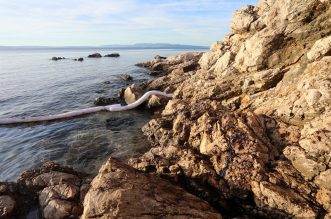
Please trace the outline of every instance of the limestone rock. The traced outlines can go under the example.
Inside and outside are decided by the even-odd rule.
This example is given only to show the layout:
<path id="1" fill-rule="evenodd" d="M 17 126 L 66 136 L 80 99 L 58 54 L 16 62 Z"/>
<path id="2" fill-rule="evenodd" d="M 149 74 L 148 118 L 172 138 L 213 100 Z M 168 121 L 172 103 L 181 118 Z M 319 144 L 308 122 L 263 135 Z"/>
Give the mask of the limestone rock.
<path id="1" fill-rule="evenodd" d="M 314 181 L 316 185 L 317 185 L 321 188 L 324 188 L 329 190 L 330 191 L 331 191 L 331 187 L 330 183 L 331 179 L 331 169 L 329 169 L 327 170 L 322 172 L 316 177 L 315 181 Z"/>
<path id="2" fill-rule="evenodd" d="M 324 209 L 328 212 L 331 212 L 331 191 L 326 189 L 321 189 L 320 191 L 319 189 L 316 195 L 317 202 L 323 205 Z"/>
<path id="3" fill-rule="evenodd" d="M 132 103 L 136 101 L 144 94 L 143 90 L 139 85 L 135 84 L 132 85 L 125 89 L 124 94 L 124 99 L 127 104 L 128 104 Z"/>
<path id="4" fill-rule="evenodd" d="M 330 181 L 331 151 L 330 139 L 331 85 L 330 81 L 331 61 L 329 40 L 331 32 L 331 9 L 329 1 L 311 0 L 304 1 L 262 0 L 255 7 L 247 6 L 236 12 L 231 27 L 232 33 L 212 45 L 209 51 L 202 55 L 195 70 L 184 73 L 183 68 L 186 61 L 154 60 L 149 64 L 162 63 L 157 65 L 165 75 L 148 83 L 147 87 L 163 89 L 174 93 L 174 97 L 167 104 L 159 117 L 153 119 L 142 129 L 153 147 L 139 158 L 131 159 L 129 164 L 142 171 L 154 173 L 170 179 L 223 211 L 225 215 L 230 213 L 229 207 L 243 209 L 228 217 L 261 217 L 265 215 L 272 217 L 316 217 L 330 212 L 328 203 L 330 187 L 327 182 Z M 253 192 L 256 204 L 247 199 Z M 170 62 L 176 65 L 165 65 Z"/>
<path id="5" fill-rule="evenodd" d="M 153 147 L 140 157 L 130 159 L 128 164 L 142 172 L 138 172 L 112 160 L 107 162 L 92 183 L 92 189 L 88 190 L 89 184 L 84 182 L 85 176 L 56 167 L 25 173 L 19 183 L 32 191 L 39 199 L 43 214 L 49 217 L 55 217 L 55 212 L 59 212 L 60 217 L 78 217 L 81 207 L 80 203 L 87 192 L 83 217 L 152 217 L 156 216 L 171 217 L 220 217 L 206 202 L 212 205 L 227 218 L 281 218 L 292 217 L 301 218 L 330 217 L 330 213 L 331 127 L 331 58 L 330 54 L 331 12 L 330 1 L 320 0 L 260 0 L 256 7 L 247 6 L 236 12 L 231 27 L 232 33 L 214 43 L 207 53 L 187 53 L 166 58 L 158 56 L 153 60 L 138 65 L 158 72 L 158 77 L 154 80 L 130 86 L 123 94 L 128 103 L 135 101 L 146 91 L 153 89 L 175 94 L 167 104 L 157 97 L 152 97 L 146 105 L 165 108 L 142 129 Z M 204 200 L 199 199 L 157 177 L 157 174 Z M 0 193 L 13 197 L 13 193 Z M 181 194 L 184 198 L 179 200 Z"/>
<path id="6" fill-rule="evenodd" d="M 297 193 L 290 189 L 285 188 L 273 185 L 269 183 L 265 182 L 261 182 L 259 183 L 253 183 L 252 188 L 254 195 L 259 198 L 257 201 L 259 205 L 266 205 L 269 207 L 279 209 L 284 211 L 291 215 L 300 218 L 317 218 L 317 213 L 313 207 L 301 196 Z M 263 203 L 259 203 L 261 199 Z"/>
<path id="7" fill-rule="evenodd" d="M 84 190 L 89 187 L 88 185 L 90 181 L 89 176 L 83 173 L 76 172 L 70 168 L 63 167 L 53 162 L 45 162 L 40 168 L 24 172 L 20 177 L 18 181 L 20 187 L 25 188 L 30 197 L 38 196 L 38 201 L 43 218 L 47 219 L 78 218 L 82 212 L 82 204 L 85 194 Z"/>
<path id="8" fill-rule="evenodd" d="M 319 59 L 325 55 L 331 55 L 331 36 L 329 36 L 324 38 L 323 38 L 316 41 L 311 49 L 307 54 L 308 59 L 312 61 L 317 61 L 315 60 Z"/>
<path id="9" fill-rule="evenodd" d="M 231 25 L 232 32 L 237 33 L 245 32 L 249 31 L 251 24 L 257 19 L 257 15 L 254 10 L 254 6 L 245 6 L 240 10 L 235 12 L 233 18 Z"/>
<path id="10" fill-rule="evenodd" d="M 151 176 L 137 172 L 136 170 L 113 159 L 110 159 L 103 165 L 98 174 L 92 182 L 90 189 L 85 197 L 84 204 L 84 212 L 81 218 L 153 218 L 157 217 L 168 218 L 221 218 L 221 215 L 215 211 L 205 202 L 166 181 L 155 176 Z"/>

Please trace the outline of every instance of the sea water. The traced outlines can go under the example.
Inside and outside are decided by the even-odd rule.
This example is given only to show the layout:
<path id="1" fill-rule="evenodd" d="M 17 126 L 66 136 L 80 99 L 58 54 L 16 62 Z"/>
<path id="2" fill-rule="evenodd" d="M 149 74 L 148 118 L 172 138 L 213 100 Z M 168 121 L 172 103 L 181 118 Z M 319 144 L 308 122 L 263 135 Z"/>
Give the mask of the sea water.
<path id="1" fill-rule="evenodd" d="M 187 51 L 179 50 L 155 50 L 151 49 L 139 50 L 87 49 L 82 48 L 66 49 L 52 49 L 48 48 L 36 49 L 18 48 L 14 49 L 0 49 L 0 118 L 49 115 L 94 106 L 95 97 L 110 97 L 117 96 L 119 89 L 127 86 L 128 82 L 118 77 L 122 74 L 130 74 L 134 79 L 131 83 L 139 82 L 150 79 L 147 69 L 136 67 L 136 63 L 150 60 L 156 55 L 166 56 L 178 54 Z M 150 146 L 142 134 L 141 128 L 150 118 L 150 112 L 142 110 L 133 110 L 124 112 L 102 112 L 81 117 L 58 121 L 29 124 L 23 124 L 7 126 L 0 126 L 0 181 L 14 181 L 22 171 L 35 167 L 46 161 L 51 160 L 73 168 L 78 171 L 84 171 L 90 173 L 95 173 L 103 162 L 110 156 L 124 160 L 131 157 L 144 153 Z M 116 52 L 120 53 L 120 58 L 87 58 L 87 55 L 98 52 L 104 55 Z M 53 56 L 60 57 L 66 57 L 67 59 L 55 61 L 50 60 Z M 83 57 L 85 61 L 81 62 L 71 59 Z"/>

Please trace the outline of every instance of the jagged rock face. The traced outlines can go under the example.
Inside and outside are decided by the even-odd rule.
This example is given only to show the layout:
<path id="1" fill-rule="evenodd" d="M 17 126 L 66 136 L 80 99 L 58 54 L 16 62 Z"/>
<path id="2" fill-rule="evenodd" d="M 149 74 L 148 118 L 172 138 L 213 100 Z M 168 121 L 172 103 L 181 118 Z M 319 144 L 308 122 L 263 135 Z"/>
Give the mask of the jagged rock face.
<path id="1" fill-rule="evenodd" d="M 25 193 L 29 196 L 36 196 L 38 201 L 40 212 L 43 218 L 48 219 L 77 218 L 82 214 L 82 203 L 91 181 L 88 175 L 82 173 L 78 173 L 69 168 L 62 167 L 55 163 L 51 162 L 47 162 L 38 169 L 26 171 L 22 174 L 18 180 L 18 186 L 25 188 Z"/>
<path id="2" fill-rule="evenodd" d="M 89 176 L 49 163 L 36 170 L 24 173 L 16 184 L 0 184 L 0 217 L 14 218 L 19 214 L 17 210 L 38 203 L 43 218 L 78 218 L 83 211 L 82 218 L 125 218 L 134 217 L 149 218 L 153 217 L 178 218 L 221 218 L 220 214 L 231 217 L 256 218 L 331 218 L 331 77 L 331 2 L 327 0 L 261 0 L 257 6 L 247 6 L 234 13 L 234 19 L 231 25 L 232 34 L 213 44 L 207 53 L 187 53 L 167 58 L 158 56 L 153 60 L 139 65 L 151 69 L 162 77 L 140 84 L 132 85 L 124 91 L 122 96 L 130 104 L 145 92 L 153 89 L 175 94 L 160 114 L 142 128 L 153 147 L 141 157 L 129 160 L 130 165 L 146 174 L 112 160 L 105 163 L 91 184 Z M 164 106 L 167 101 L 154 96 L 146 104 L 151 108 Z M 161 179 L 157 175 L 180 185 L 183 189 Z M 84 199 L 84 212 L 82 204 Z"/>
<path id="3" fill-rule="evenodd" d="M 168 93 L 172 93 L 176 90 L 177 86 L 181 84 L 185 80 L 189 78 L 200 66 L 198 62 L 202 55 L 202 52 L 189 52 L 183 54 L 167 57 L 163 57 L 157 56 L 151 61 L 143 63 L 138 63 L 137 66 L 148 68 L 152 70 L 153 74 L 160 76 L 154 80 L 149 81 L 138 84 L 133 84 L 126 88 L 122 96 L 126 103 L 129 104 L 134 102 L 138 99 L 146 92 L 152 90 L 157 90 L 162 91 Z M 147 100 L 145 106 L 150 109 L 155 111 L 165 106 L 168 100 L 167 98 L 161 97 L 153 96 Z"/>
<path id="4" fill-rule="evenodd" d="M 330 110 L 331 102 L 331 37 L 331 2 L 318 0 L 295 1 L 283 0 L 261 0 L 257 6 L 248 6 L 236 12 L 231 26 L 232 34 L 213 44 L 209 52 L 203 54 L 198 63 L 200 67 L 186 74 L 181 68 L 176 69 L 180 64 L 167 66 L 171 73 L 150 83 L 153 87 L 165 87 L 174 93 L 174 98 L 169 102 L 159 118 L 153 119 L 142 129 L 154 147 L 139 159 L 131 159 L 130 164 L 140 170 L 159 174 L 181 184 L 184 188 L 226 211 L 228 200 L 239 199 L 242 211 L 239 215 L 261 216 L 261 211 L 272 217 L 294 216 L 300 218 L 312 218 L 330 214 L 331 186 L 330 152 L 331 132 Z M 178 76 L 174 87 L 165 82 L 165 77 L 170 77 L 176 74 L 185 76 Z M 250 196 L 254 197 L 254 203 L 244 204 Z"/>
<path id="5" fill-rule="evenodd" d="M 209 218 L 221 218 L 221 215 L 211 208 L 207 202 L 203 201 L 168 182 L 160 178 L 141 173 L 129 166 L 120 163 L 113 159 L 109 159 L 101 168 L 98 175 L 94 179 L 84 201 L 84 212 L 81 218 Z"/>
<path id="6" fill-rule="evenodd" d="M 316 217 L 318 213 L 310 203 L 306 201 L 305 197 L 297 187 L 301 188 L 311 198 L 308 192 L 312 191 L 311 185 L 299 185 L 304 181 L 295 169 L 283 168 L 290 163 L 280 158 L 283 148 L 287 145 L 298 141 L 299 137 L 294 133 L 297 129 L 264 116 L 258 116 L 249 111 L 238 113 L 228 111 L 216 101 L 200 101 L 190 104 L 182 100 L 171 100 L 162 113 L 162 118 L 151 120 L 143 129 L 144 133 L 155 147 L 138 159 L 132 159 L 128 162 L 134 167 L 145 172 L 155 172 L 180 184 L 195 194 L 230 213 L 235 206 L 229 206 L 228 200 L 239 199 L 242 203 L 242 209 L 251 191 L 254 193 L 261 208 L 266 205 L 270 207 L 279 209 L 280 213 L 271 212 L 278 218 L 283 210 L 291 215 L 303 217 Z M 270 214 L 269 210 L 265 209 L 257 214 L 250 208 L 246 214 L 253 216 L 265 216 Z M 265 195 L 272 195 L 267 203 L 261 204 L 258 200 L 266 200 Z M 278 174 L 274 173 L 272 166 L 278 165 Z M 274 181 L 268 182 L 272 177 L 277 179 L 281 187 Z M 270 199 L 275 201 L 280 203 L 274 204 Z M 278 162 L 285 162 L 282 166 Z M 292 210 L 294 207 L 299 210 Z"/>

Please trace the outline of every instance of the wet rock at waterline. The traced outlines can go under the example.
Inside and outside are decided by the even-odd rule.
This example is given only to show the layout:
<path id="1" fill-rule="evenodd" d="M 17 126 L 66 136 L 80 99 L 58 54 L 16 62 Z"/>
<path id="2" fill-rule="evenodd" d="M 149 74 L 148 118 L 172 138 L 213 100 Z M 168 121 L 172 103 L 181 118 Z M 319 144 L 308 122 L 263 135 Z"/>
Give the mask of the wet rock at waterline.
<path id="1" fill-rule="evenodd" d="M 129 81 L 133 80 L 133 77 L 131 75 L 127 74 L 123 74 L 119 76 L 121 77 L 120 78 L 125 81 Z"/>
<path id="2" fill-rule="evenodd" d="M 84 61 L 84 58 L 80 57 L 82 58 L 74 59 L 74 61 L 80 61 L 80 62 Z"/>
<path id="3" fill-rule="evenodd" d="M 67 59 L 64 57 L 52 57 L 51 60 L 56 61 L 64 59 Z"/>
<path id="4" fill-rule="evenodd" d="M 150 71 L 148 74 L 151 76 L 158 76 L 163 72 L 159 71 Z"/>
<path id="5" fill-rule="evenodd" d="M 110 53 L 112 54 L 108 54 L 103 57 L 120 57 L 120 54 L 118 53 Z"/>
<path id="6" fill-rule="evenodd" d="M 99 53 L 96 53 L 88 55 L 88 58 L 100 58 L 103 56 Z"/>
<path id="7" fill-rule="evenodd" d="M 0 183 L 0 218 L 23 218 L 33 209 L 38 208 L 41 216 L 46 219 L 77 218 L 82 214 L 83 208 L 82 203 L 86 193 L 90 186 L 91 179 L 89 175 L 82 173 L 75 172 L 73 169 L 61 166 L 53 162 L 45 162 L 40 168 L 28 170 L 21 174 L 16 183 Z"/>
<path id="8" fill-rule="evenodd" d="M 114 159 L 109 159 L 100 169 L 98 174 L 92 181 L 92 177 L 83 173 L 79 173 L 74 171 L 70 168 L 60 166 L 53 162 L 47 162 L 37 169 L 29 170 L 23 173 L 16 183 L 0 183 L 0 208 L 1 218 L 14 218 L 23 217 L 31 210 L 37 208 L 42 218 L 49 219 L 80 218 L 89 218 L 93 217 L 102 218 L 135 217 L 143 217 L 147 215 L 169 217 L 221 218 L 221 214 L 217 212 L 206 202 L 165 180 L 153 175 L 149 175 L 139 172 L 133 168 Z"/>
<path id="9" fill-rule="evenodd" d="M 109 97 L 111 98 L 103 97 L 97 97 L 96 99 L 95 97 L 94 103 L 95 105 L 100 106 L 104 106 L 108 105 L 117 104 L 122 102 L 120 98 L 118 97 Z"/>
<path id="10" fill-rule="evenodd" d="M 157 55 L 153 58 L 155 59 L 159 59 L 159 60 L 168 58 L 163 56 Z"/>

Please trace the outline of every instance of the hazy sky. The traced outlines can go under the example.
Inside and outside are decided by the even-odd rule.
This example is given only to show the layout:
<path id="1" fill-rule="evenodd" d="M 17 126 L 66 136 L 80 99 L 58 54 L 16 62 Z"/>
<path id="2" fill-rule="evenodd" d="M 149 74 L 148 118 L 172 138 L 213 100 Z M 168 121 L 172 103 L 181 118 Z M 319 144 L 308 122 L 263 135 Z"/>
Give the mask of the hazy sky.
<path id="1" fill-rule="evenodd" d="M 208 45 L 217 40 L 221 40 L 229 30 L 229 24 L 233 11 L 247 4 L 256 4 L 256 0 L 52 0 L 0 0 L 0 45 L 25 45 L 74 46 L 85 45 L 93 46 L 109 44 L 158 43 L 172 43 L 202 45 Z"/>

